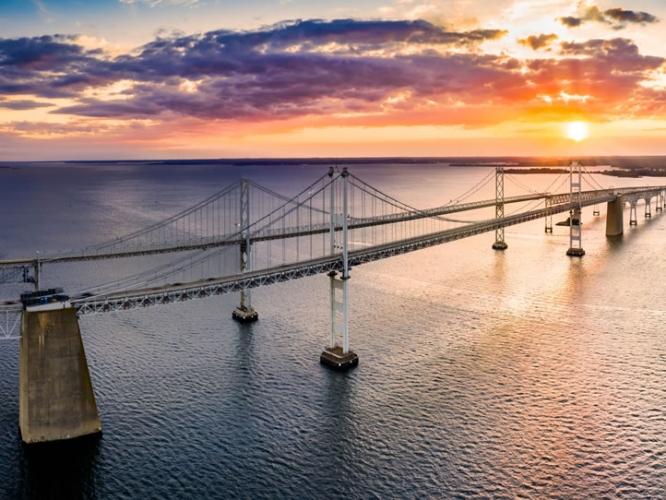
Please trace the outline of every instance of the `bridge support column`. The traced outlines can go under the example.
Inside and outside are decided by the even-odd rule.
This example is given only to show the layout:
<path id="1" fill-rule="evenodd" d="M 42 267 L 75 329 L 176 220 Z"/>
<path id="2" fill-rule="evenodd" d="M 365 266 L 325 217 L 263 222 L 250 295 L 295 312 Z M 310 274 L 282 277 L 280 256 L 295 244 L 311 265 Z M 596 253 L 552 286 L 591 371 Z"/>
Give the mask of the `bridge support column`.
<path id="1" fill-rule="evenodd" d="M 550 211 L 552 204 L 552 200 L 550 197 L 546 197 L 545 200 L 545 233 L 553 234 L 553 217 Z"/>
<path id="2" fill-rule="evenodd" d="M 359 359 L 357 354 L 350 350 L 349 333 L 349 280 L 348 241 L 348 222 L 347 169 L 345 168 L 341 175 L 343 183 L 343 202 L 342 213 L 337 216 L 342 226 L 342 272 L 341 277 L 337 279 L 337 273 L 333 271 L 328 275 L 330 280 L 331 330 L 330 345 L 321 353 L 320 362 L 325 365 L 337 370 L 345 370 L 357 366 Z M 335 226 L 333 204 L 331 204 L 331 249 L 335 248 Z M 341 345 L 337 339 L 342 338 Z"/>
<path id="3" fill-rule="evenodd" d="M 496 219 L 500 219 L 504 218 L 504 167 L 496 167 Z M 492 246 L 493 249 L 501 251 L 506 250 L 508 246 L 505 241 L 505 231 L 504 227 L 498 227 L 495 232 L 495 241 Z"/>
<path id="4" fill-rule="evenodd" d="M 240 272 L 244 273 L 251 270 L 252 266 L 251 241 L 250 214 L 250 187 L 248 182 L 242 178 L 240 186 L 240 223 L 242 238 L 240 246 Z M 232 312 L 232 318 L 241 323 L 251 323 L 258 320 L 258 314 L 252 306 L 251 299 L 251 289 L 242 288 L 240 292 L 240 305 Z"/>
<path id="5" fill-rule="evenodd" d="M 630 226 L 637 226 L 637 212 L 636 201 L 631 201 L 630 204 Z"/>
<path id="6" fill-rule="evenodd" d="M 655 207 L 656 212 L 662 212 L 663 210 L 663 194 L 664 193 L 660 192 L 657 194 L 656 205 L 656 209 Z"/>
<path id="7" fill-rule="evenodd" d="M 26 443 L 33 443 L 68 439 L 101 432 L 101 424 L 97 409 L 75 309 L 70 307 L 63 309 L 31 312 L 25 311 L 22 316 L 19 369 L 19 424 L 22 440 Z"/>
<path id="8" fill-rule="evenodd" d="M 572 206 L 570 213 L 570 246 L 566 255 L 573 257 L 581 257 L 585 255 L 585 251 L 582 247 L 582 235 L 581 206 L 582 168 L 579 162 L 573 162 L 570 167 L 570 202 Z"/>
<path id="9" fill-rule="evenodd" d="M 646 198 L 645 201 L 645 218 L 647 219 L 652 217 L 651 208 L 651 200 L 650 198 Z"/>
<path id="10" fill-rule="evenodd" d="M 624 230 L 623 225 L 624 200 L 619 197 L 614 200 L 607 203 L 606 237 L 612 237 L 622 235 Z"/>
<path id="11" fill-rule="evenodd" d="M 41 264 L 39 258 L 34 261 L 33 266 L 33 279 L 35 290 L 36 291 L 40 290 L 41 272 Z"/>

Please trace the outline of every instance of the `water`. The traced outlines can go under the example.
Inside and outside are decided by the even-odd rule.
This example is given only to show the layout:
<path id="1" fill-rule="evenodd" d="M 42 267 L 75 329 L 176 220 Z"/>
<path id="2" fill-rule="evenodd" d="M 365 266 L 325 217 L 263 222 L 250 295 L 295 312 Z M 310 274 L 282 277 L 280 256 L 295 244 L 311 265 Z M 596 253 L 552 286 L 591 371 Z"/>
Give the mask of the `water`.
<path id="1" fill-rule="evenodd" d="M 361 365 L 346 375 L 320 367 L 318 357 L 328 338 L 328 283 L 323 275 L 255 290 L 253 299 L 261 320 L 248 328 L 229 319 L 238 297 L 232 295 L 143 310 L 82 317 L 81 328 L 104 431 L 99 439 L 33 449 L 22 447 L 18 430 L 18 342 L 4 340 L 0 346 L 0 490 L 1 498 L 434 497 L 664 497 L 666 489 L 666 362 L 664 254 L 665 218 L 659 214 L 627 230 L 623 239 L 611 242 L 604 237 L 604 216 L 592 218 L 591 208 L 584 211 L 584 247 L 588 254 L 581 260 L 567 258 L 568 228 L 555 226 L 554 235 L 544 235 L 543 220 L 508 228 L 506 253 L 492 252 L 493 235 L 487 234 L 358 267 L 352 270 L 351 337 Z M 289 194 L 321 175 L 322 167 L 139 166 L 131 165 L 36 165 L 0 171 L 0 252 L 2 257 L 88 244 L 130 231 L 194 203 L 242 175 Z M 487 174 L 486 168 L 449 168 L 431 165 L 353 166 L 355 174 L 406 202 L 423 207 L 444 204 Z M 73 286 L 96 275 L 99 264 L 83 265 L 74 277 L 66 267 L 46 272 L 47 284 Z M 656 179 L 597 178 L 601 183 L 617 185 L 659 183 Z M 555 177 L 529 175 L 518 179 L 539 190 Z M 474 197 L 492 197 L 492 185 Z M 507 196 L 520 191 L 507 183 Z"/>

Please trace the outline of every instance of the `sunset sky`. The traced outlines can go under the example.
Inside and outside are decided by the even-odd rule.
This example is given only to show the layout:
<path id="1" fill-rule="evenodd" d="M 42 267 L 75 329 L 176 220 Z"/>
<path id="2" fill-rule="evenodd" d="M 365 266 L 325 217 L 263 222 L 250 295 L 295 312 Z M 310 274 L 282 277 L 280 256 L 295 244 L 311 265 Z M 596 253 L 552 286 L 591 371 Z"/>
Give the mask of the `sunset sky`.
<path id="1" fill-rule="evenodd" d="M 311 156 L 573 155 L 666 154 L 666 0 L 571 1 L 561 0 L 243 0 L 1 0 L 0 5 L 0 160 Z M 590 138 L 577 144 L 566 137 L 567 125 L 574 120 L 588 123 Z"/>

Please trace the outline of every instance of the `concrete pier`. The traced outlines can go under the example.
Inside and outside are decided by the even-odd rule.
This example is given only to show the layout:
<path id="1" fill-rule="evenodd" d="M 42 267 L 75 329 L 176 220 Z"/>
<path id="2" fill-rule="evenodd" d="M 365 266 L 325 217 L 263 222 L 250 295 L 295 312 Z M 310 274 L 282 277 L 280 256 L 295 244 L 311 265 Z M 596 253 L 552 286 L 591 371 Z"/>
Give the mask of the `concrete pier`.
<path id="1" fill-rule="evenodd" d="M 586 254 L 585 253 L 584 249 L 576 247 L 570 247 L 567 251 L 566 255 L 572 257 L 582 257 Z"/>
<path id="2" fill-rule="evenodd" d="M 352 351 L 348 351 L 347 353 L 343 353 L 342 347 L 338 346 L 334 347 L 330 347 L 323 351 L 320 358 L 321 363 L 337 370 L 346 370 L 354 367 L 358 365 L 359 359 L 358 355 Z"/>
<path id="3" fill-rule="evenodd" d="M 252 323 L 258 321 L 258 314 L 255 309 L 251 307 L 243 306 L 239 306 L 233 311 L 232 316 L 233 319 L 240 323 Z"/>
<path id="4" fill-rule="evenodd" d="M 492 248 L 492 249 L 502 251 L 508 249 L 508 244 L 503 241 L 497 241 L 493 243 Z"/>
<path id="5" fill-rule="evenodd" d="M 101 424 L 97 409 L 75 309 L 70 307 L 64 309 L 40 311 L 24 311 L 22 318 L 22 334 L 20 346 L 19 386 L 19 423 L 22 440 L 26 443 L 33 443 L 68 439 L 101 432 Z"/>
<path id="6" fill-rule="evenodd" d="M 616 199 L 607 203 L 606 235 L 608 237 L 618 236 L 623 234 L 623 224 L 624 202 L 619 198 Z"/>

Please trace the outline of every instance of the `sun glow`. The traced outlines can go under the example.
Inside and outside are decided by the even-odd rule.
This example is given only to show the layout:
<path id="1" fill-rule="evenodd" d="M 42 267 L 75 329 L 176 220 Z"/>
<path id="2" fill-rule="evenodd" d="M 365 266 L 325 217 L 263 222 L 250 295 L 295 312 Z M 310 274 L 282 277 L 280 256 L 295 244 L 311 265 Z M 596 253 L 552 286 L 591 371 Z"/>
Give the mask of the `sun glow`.
<path id="1" fill-rule="evenodd" d="M 566 125 L 566 136 L 576 142 L 581 142 L 589 136 L 589 128 L 587 123 L 582 121 L 576 121 L 570 122 Z"/>

